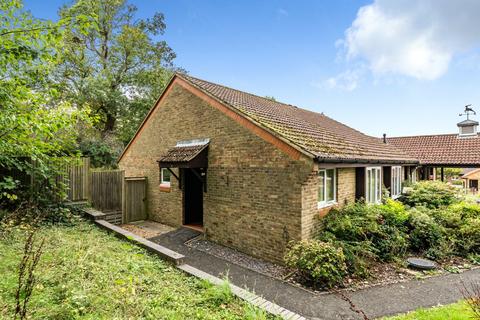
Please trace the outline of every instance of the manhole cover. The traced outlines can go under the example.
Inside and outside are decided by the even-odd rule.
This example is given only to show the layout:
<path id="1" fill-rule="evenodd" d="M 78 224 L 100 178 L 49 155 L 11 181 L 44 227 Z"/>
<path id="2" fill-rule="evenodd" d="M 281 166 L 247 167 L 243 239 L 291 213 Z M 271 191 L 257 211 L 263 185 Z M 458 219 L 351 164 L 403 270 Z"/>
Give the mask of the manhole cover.
<path id="1" fill-rule="evenodd" d="M 407 258 L 408 266 L 413 268 L 425 270 L 431 270 L 436 268 L 436 263 L 430 260 L 421 258 Z"/>

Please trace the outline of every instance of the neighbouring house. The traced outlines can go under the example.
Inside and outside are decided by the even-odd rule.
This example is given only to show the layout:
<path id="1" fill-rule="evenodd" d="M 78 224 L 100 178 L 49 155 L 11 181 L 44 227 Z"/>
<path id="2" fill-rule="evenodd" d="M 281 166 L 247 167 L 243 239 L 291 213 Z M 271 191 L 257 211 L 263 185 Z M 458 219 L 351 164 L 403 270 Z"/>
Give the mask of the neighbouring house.
<path id="1" fill-rule="evenodd" d="M 417 136 L 391 137 L 386 139 L 388 143 L 402 150 L 411 156 L 419 160 L 420 166 L 417 170 L 417 178 L 421 180 L 437 180 L 437 172 L 436 168 L 440 168 L 440 179 L 444 182 L 444 168 L 476 168 L 480 167 L 480 138 L 477 129 L 479 123 L 468 118 L 458 123 L 459 132 L 455 134 L 425 135 Z"/>
<path id="2" fill-rule="evenodd" d="M 473 193 L 477 193 L 478 191 L 480 176 L 480 168 L 476 169 L 475 169 L 470 168 L 465 170 L 463 175 L 461 177 L 464 182 L 464 184 L 465 188 L 469 190 Z"/>
<path id="3" fill-rule="evenodd" d="M 177 227 L 185 225 L 202 230 L 208 239 L 258 257 L 281 262 L 287 243 L 291 240 L 309 239 L 312 235 L 316 218 L 325 214 L 333 207 L 362 199 L 370 203 L 380 202 L 383 194 L 382 185 L 386 187 L 394 197 L 400 195 L 402 183 L 418 164 L 418 160 L 379 138 L 368 136 L 324 115 L 181 74 L 175 74 L 119 159 L 119 167 L 124 169 L 126 177 L 147 176 L 148 219 Z"/>

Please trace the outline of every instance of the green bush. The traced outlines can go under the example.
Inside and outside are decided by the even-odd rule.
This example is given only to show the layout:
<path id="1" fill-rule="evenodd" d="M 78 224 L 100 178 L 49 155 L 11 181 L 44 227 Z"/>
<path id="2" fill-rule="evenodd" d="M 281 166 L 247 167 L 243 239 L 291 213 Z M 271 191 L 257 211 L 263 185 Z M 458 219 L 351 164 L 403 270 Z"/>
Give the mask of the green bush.
<path id="1" fill-rule="evenodd" d="M 416 206 L 424 206 L 432 209 L 450 205 L 458 201 L 458 190 L 455 188 L 445 183 L 438 181 L 422 181 L 413 185 L 409 190 L 409 192 L 402 197 L 402 201 L 406 204 L 413 207 Z"/>
<path id="2" fill-rule="evenodd" d="M 447 235 L 445 227 L 438 223 L 429 212 L 429 210 L 425 208 L 419 207 L 410 210 L 410 217 L 409 222 L 410 230 L 410 247 L 412 251 L 424 253 L 428 258 L 437 259 L 442 258 L 451 253 L 451 249 L 449 247 L 446 234 Z"/>
<path id="3" fill-rule="evenodd" d="M 341 283 L 346 273 L 345 257 L 341 248 L 337 248 L 331 243 L 312 240 L 298 242 L 293 245 L 286 255 L 285 259 L 287 266 L 295 268 L 300 275 L 306 280 L 310 282 L 315 286 L 326 287 L 331 287 Z"/>
<path id="4" fill-rule="evenodd" d="M 379 205 L 367 205 L 360 203 L 351 204 L 339 209 L 332 210 L 326 217 L 322 218 L 320 231 L 317 237 L 318 240 L 325 241 L 332 241 L 337 242 L 339 246 L 343 248 L 347 261 L 349 272 L 362 276 L 368 274 L 368 268 L 372 261 L 376 260 L 385 261 L 390 261 L 399 256 L 403 256 L 409 247 L 407 231 L 405 223 L 408 219 L 409 215 L 406 209 L 400 202 L 389 199 L 385 204 Z"/>

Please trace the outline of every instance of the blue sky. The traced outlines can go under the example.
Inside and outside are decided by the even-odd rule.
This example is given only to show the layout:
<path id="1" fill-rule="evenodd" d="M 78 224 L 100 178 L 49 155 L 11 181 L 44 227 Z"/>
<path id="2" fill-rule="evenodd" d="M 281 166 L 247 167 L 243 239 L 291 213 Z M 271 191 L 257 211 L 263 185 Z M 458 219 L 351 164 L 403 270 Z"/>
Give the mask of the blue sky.
<path id="1" fill-rule="evenodd" d="M 194 76 L 263 96 L 273 96 L 278 100 L 326 114 L 369 135 L 380 136 L 385 132 L 388 136 L 446 133 L 457 132 L 456 123 L 462 119 L 458 115 L 466 104 L 478 105 L 480 112 L 480 35 L 476 35 L 480 25 L 476 18 L 480 12 L 480 0 L 426 0 L 419 2 L 414 0 L 328 1 L 302 0 L 296 1 L 144 0 L 131 0 L 139 9 L 139 17 L 147 17 L 158 11 L 165 13 L 167 28 L 163 37 L 177 54 L 176 64 Z M 39 18 L 56 19 L 57 8 L 68 0 L 25 0 L 25 7 Z"/>

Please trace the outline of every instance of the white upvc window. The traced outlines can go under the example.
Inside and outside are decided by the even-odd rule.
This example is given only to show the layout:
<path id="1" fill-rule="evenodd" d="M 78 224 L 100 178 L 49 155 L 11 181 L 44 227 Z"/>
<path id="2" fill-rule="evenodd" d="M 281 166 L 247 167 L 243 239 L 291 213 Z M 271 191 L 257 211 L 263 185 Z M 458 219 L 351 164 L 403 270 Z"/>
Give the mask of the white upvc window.
<path id="1" fill-rule="evenodd" d="M 336 203 L 336 169 L 320 169 L 318 173 L 319 177 L 318 192 L 318 208 L 325 207 Z"/>
<path id="2" fill-rule="evenodd" d="M 417 168 L 413 168 L 413 170 L 411 172 L 411 181 L 412 183 L 416 183 L 417 181 Z"/>
<path id="3" fill-rule="evenodd" d="M 170 187 L 171 176 L 171 172 L 166 168 L 162 168 L 161 171 L 161 177 L 160 182 L 161 186 Z"/>
<path id="4" fill-rule="evenodd" d="M 367 167 L 366 170 L 366 199 L 365 199 L 367 203 L 378 203 L 381 201 L 382 193 L 381 170 L 381 167 Z"/>
<path id="5" fill-rule="evenodd" d="M 393 166 L 391 169 L 391 196 L 393 199 L 397 198 L 401 195 L 401 191 L 402 185 L 401 187 L 402 181 L 402 167 L 400 166 Z"/>

